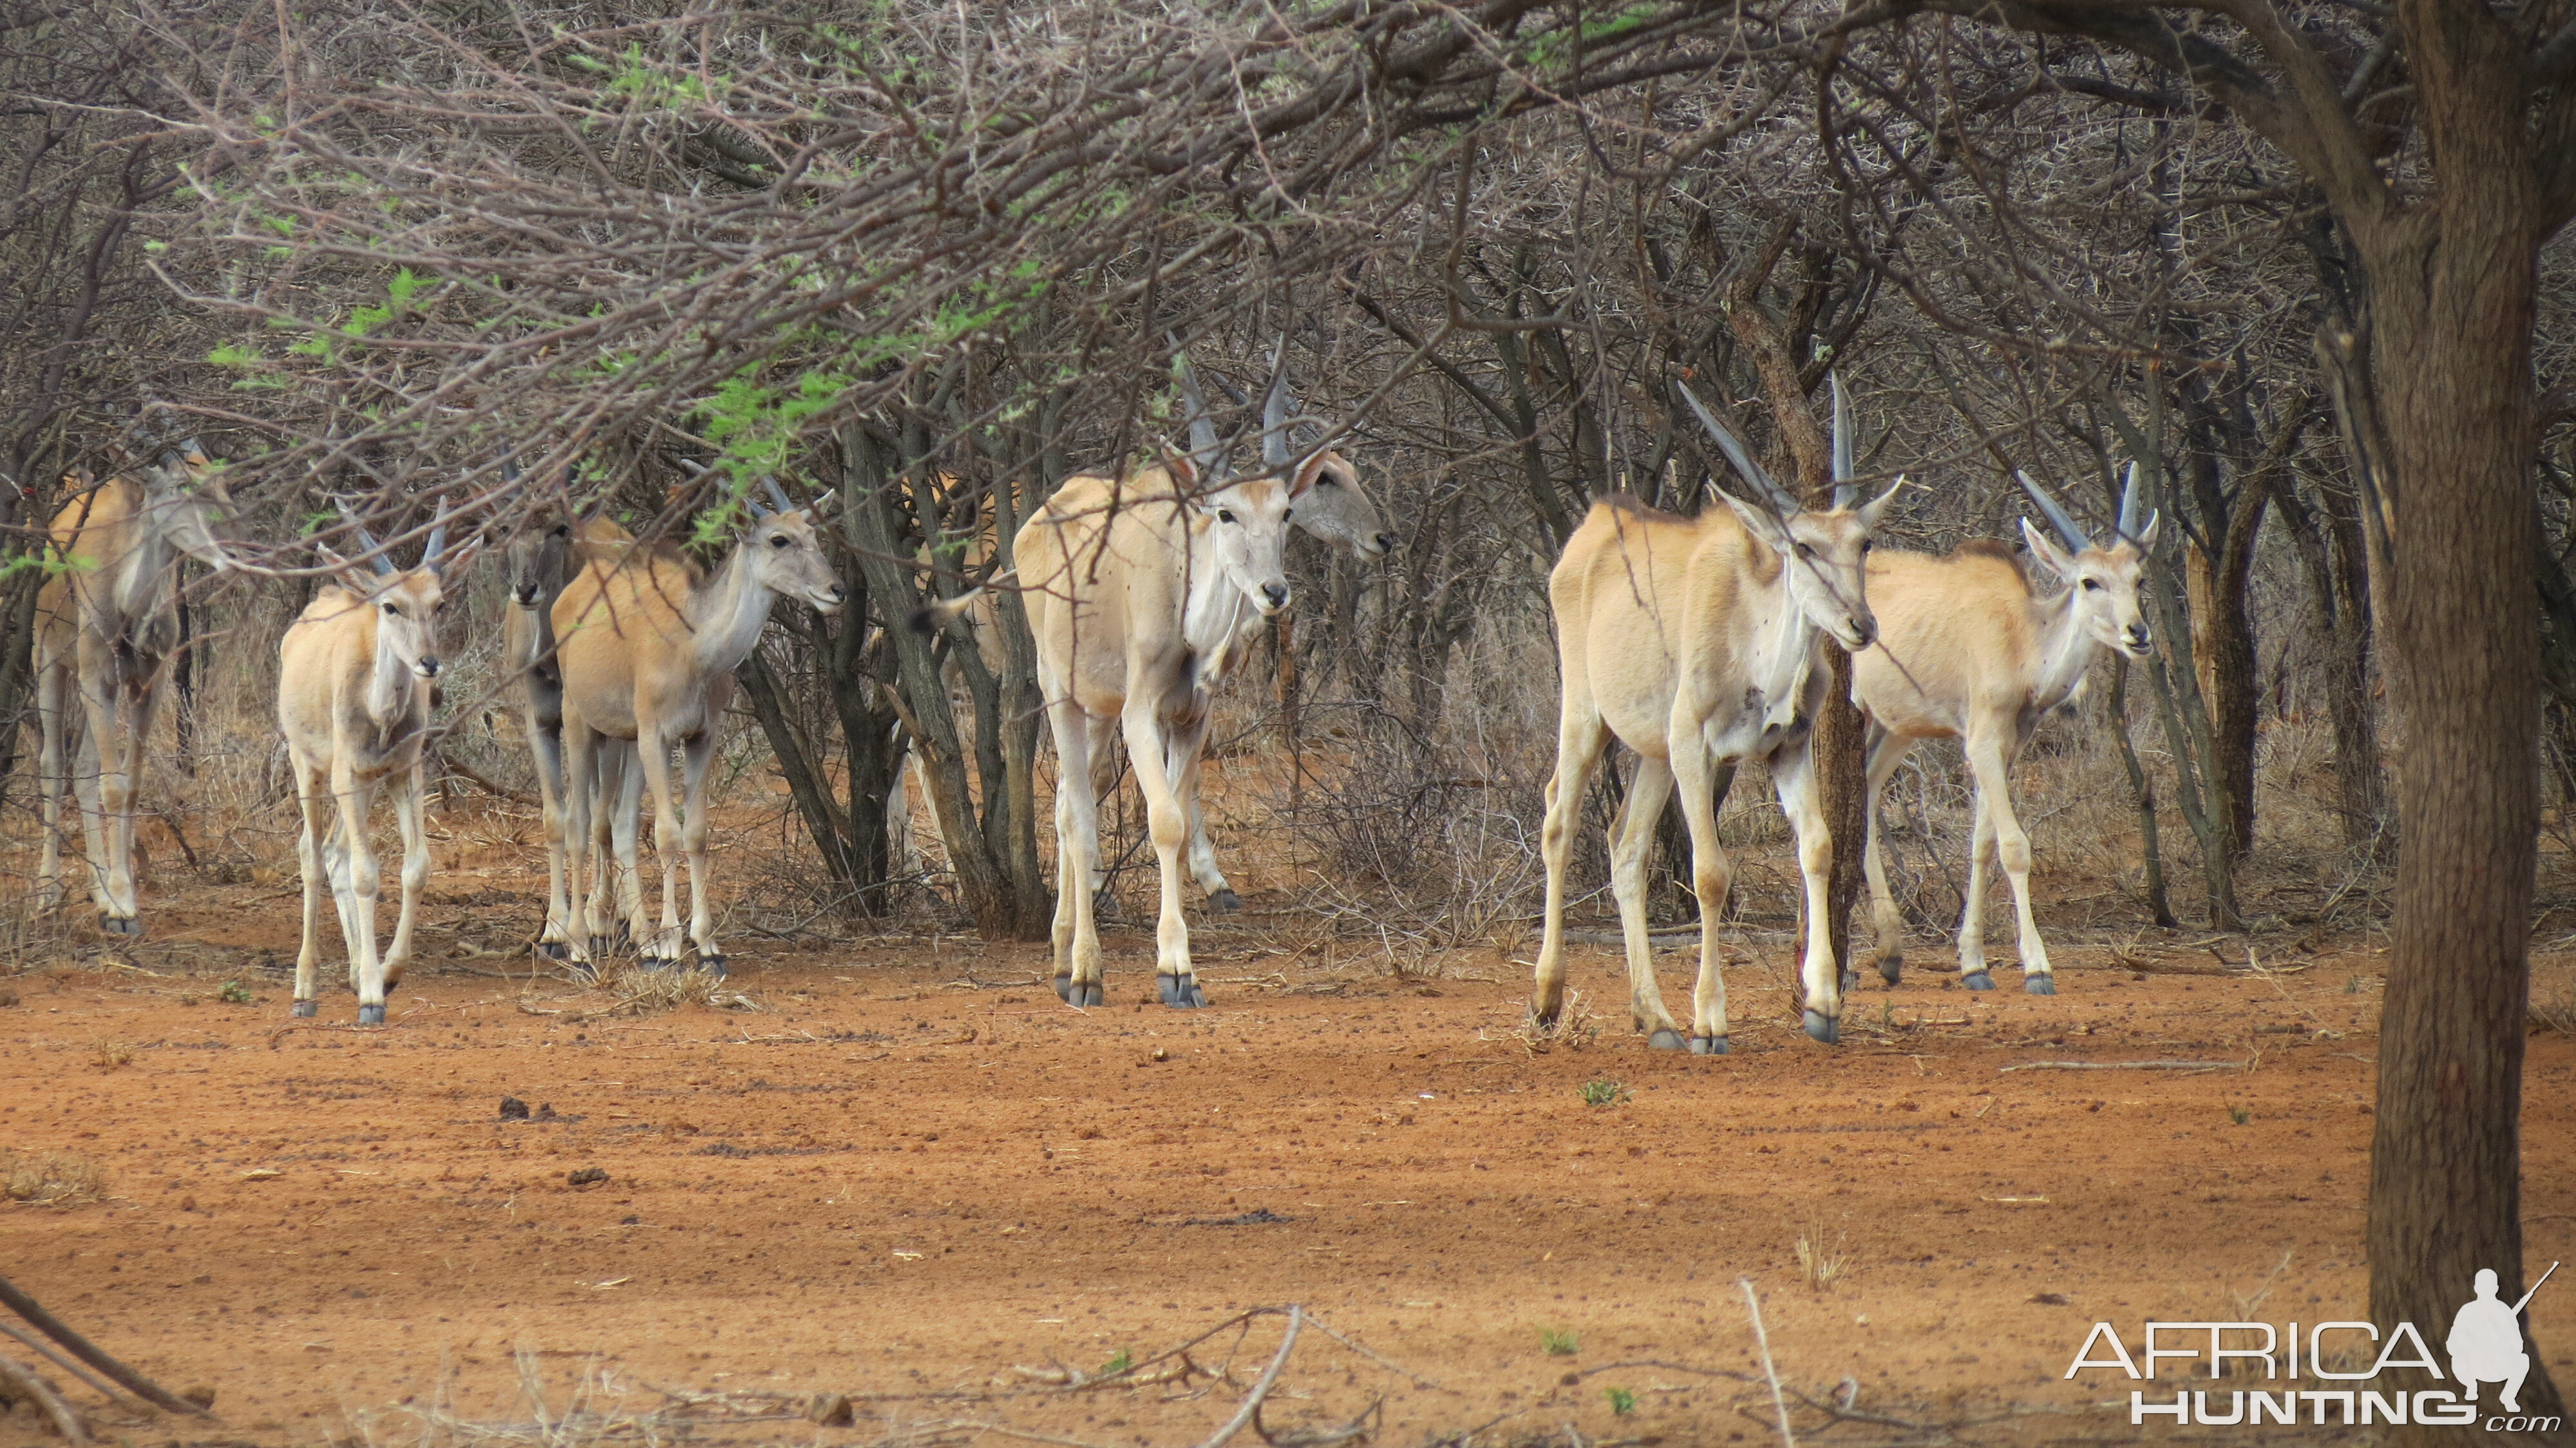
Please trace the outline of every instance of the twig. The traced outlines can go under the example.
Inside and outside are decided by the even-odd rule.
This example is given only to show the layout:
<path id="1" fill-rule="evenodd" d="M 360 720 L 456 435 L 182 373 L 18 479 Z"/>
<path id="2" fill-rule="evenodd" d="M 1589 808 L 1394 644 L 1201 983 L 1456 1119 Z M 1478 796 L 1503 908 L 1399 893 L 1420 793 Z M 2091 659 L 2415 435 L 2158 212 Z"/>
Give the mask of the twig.
<path id="1" fill-rule="evenodd" d="M 39 1304 L 4 1278 L 0 1278 L 0 1302 L 41 1332 L 142 1399 L 168 1411 L 191 1414 L 219 1421 L 209 1409 L 170 1393 L 89 1342 L 86 1338 L 55 1318 Z"/>
<path id="2" fill-rule="evenodd" d="M 1273 1359 L 1257 1380 L 1233 1416 L 1198 1448 L 1221 1448 L 1251 1422 L 1284 1366 L 1303 1326 L 1304 1316 L 1302 1305 L 1292 1303 L 1288 1309 L 1288 1324 L 1280 1347 Z"/>
<path id="3" fill-rule="evenodd" d="M 65 1439 L 76 1448 L 86 1448 L 90 1441 L 78 1418 L 55 1392 L 33 1370 L 0 1355 L 0 1379 L 9 1382 L 19 1393 L 44 1407 Z"/>
<path id="4" fill-rule="evenodd" d="M 1755 1332 L 1761 1363 L 1773 1397 L 1784 1448 L 1796 1448 L 1785 1400 L 1768 1347 L 1766 1330 L 1751 1279 L 1739 1277 L 1739 1285 L 1748 1303 L 1748 1309 Z"/>
<path id="5" fill-rule="evenodd" d="M 436 760 L 444 770 L 464 778 L 490 795 L 508 802 L 534 806 L 538 801 L 521 792 L 499 784 L 487 778 L 461 758 L 440 750 Z"/>
<path id="6" fill-rule="evenodd" d="M 150 1412 L 150 1406 L 117 1388 L 40 1337 L 5 1322 L 0 1322 L 0 1334 L 12 1338 L 36 1352 L 114 1403 L 138 1405 Z"/>
<path id="7" fill-rule="evenodd" d="M 2195 1071 L 2242 1070 L 2246 1063 L 2234 1061 L 2150 1060 L 2126 1062 L 2089 1062 L 2045 1061 L 2021 1063 L 1999 1067 L 1999 1073 L 2032 1070 L 2102 1070 L 2125 1069 Z"/>

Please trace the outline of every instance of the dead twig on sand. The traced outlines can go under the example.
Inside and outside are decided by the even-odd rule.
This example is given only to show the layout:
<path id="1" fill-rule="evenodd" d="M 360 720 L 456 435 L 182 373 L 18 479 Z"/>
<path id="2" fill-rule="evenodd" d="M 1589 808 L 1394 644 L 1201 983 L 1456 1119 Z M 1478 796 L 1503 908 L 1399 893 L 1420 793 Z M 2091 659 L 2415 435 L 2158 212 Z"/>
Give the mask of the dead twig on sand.
<path id="1" fill-rule="evenodd" d="M 150 1405 L 123 1391 L 37 1335 L 0 1321 L 0 1334 L 12 1338 L 40 1355 L 117 1405 L 138 1407 L 147 1412 L 151 1411 Z"/>
<path id="2" fill-rule="evenodd" d="M 1739 1285 L 1745 1296 L 1760 1355 L 1760 1360 L 1777 1412 L 1779 1430 L 1785 1448 L 1796 1448 L 1785 1400 L 1767 1343 L 1767 1333 L 1753 1284 L 1749 1278 L 1739 1278 Z"/>
<path id="3" fill-rule="evenodd" d="M 2164 1070 L 2198 1072 L 2248 1069 L 2248 1063 L 2237 1061 L 2165 1060 L 2161 1061 L 2097 1062 L 2044 1061 L 2020 1063 L 1998 1067 L 1999 1073 L 2033 1070 Z"/>
<path id="4" fill-rule="evenodd" d="M 194 1415 L 220 1422 L 210 1409 L 170 1393 L 87 1340 L 5 1279 L 0 1277 L 0 1306 L 8 1307 L 31 1326 L 147 1403 L 171 1412 Z"/>
<path id="5" fill-rule="evenodd" d="M 22 1396 L 41 1405 L 52 1419 L 61 1435 L 76 1448 L 85 1448 L 91 1441 L 78 1417 L 36 1372 L 4 1356 L 0 1356 L 0 1380 L 10 1385 L 16 1396 Z"/>
<path id="6" fill-rule="evenodd" d="M 1212 1435 L 1201 1443 L 1198 1448 L 1221 1448 L 1245 1427 L 1251 1424 L 1290 1356 L 1304 1323 L 1304 1311 L 1301 1304 L 1291 1304 L 1287 1309 L 1288 1323 L 1279 1349 L 1252 1387 L 1233 1416 Z"/>

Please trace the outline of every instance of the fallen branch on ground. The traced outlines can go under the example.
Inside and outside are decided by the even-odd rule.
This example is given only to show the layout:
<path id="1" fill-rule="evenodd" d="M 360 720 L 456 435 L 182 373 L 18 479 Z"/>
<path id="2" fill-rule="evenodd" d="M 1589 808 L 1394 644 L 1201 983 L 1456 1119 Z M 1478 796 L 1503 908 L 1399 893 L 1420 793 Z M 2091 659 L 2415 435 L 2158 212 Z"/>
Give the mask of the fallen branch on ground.
<path id="1" fill-rule="evenodd" d="M 2013 1064 L 1998 1068 L 2001 1073 L 2030 1070 L 2169 1070 L 2195 1072 L 2245 1069 L 2247 1063 L 2236 1061 L 2209 1061 L 2165 1060 L 2161 1061 L 2105 1062 L 2042 1061 Z"/>

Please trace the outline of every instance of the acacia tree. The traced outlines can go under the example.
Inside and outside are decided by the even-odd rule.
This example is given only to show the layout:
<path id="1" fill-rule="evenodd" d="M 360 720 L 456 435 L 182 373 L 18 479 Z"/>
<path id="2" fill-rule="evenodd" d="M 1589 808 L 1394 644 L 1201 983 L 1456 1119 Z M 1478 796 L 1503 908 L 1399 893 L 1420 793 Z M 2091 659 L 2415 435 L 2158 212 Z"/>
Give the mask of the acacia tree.
<path id="1" fill-rule="evenodd" d="M 2261 136 L 2331 214 L 2349 244 L 2357 306 L 2321 349 L 2349 448 L 2363 452 L 2374 615 L 2404 755 L 2398 772 L 2395 913 L 2382 1024 L 2368 1232 L 2373 1316 L 2380 1320 L 2442 1321 L 2480 1268 L 2494 1268 L 2510 1293 L 2522 1279 L 2518 1129 L 2537 804 L 2532 767 L 2540 705 L 2533 477 L 2536 425 L 2533 345 L 2539 250 L 2576 211 L 2576 7 L 2557 0 L 2506 10 L 2475 0 L 2397 0 L 2387 8 L 2314 10 L 2249 0 L 2192 5 L 2019 3 L 2015 0 L 1902 0 L 1865 17 L 1887 27 L 2002 26 L 2034 38 L 2073 37 L 2122 58 L 2127 84 L 2098 88 L 2116 102 L 2183 81 Z M 2557 1413 L 2558 1393 L 2537 1363 L 2524 1402 Z"/>

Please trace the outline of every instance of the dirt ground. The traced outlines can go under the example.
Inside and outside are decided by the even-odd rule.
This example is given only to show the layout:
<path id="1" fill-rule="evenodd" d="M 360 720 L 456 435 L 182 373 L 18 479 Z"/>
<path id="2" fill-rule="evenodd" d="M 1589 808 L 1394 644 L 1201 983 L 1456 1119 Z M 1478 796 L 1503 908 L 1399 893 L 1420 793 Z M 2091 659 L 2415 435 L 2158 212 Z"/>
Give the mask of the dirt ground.
<path id="1" fill-rule="evenodd" d="M 1522 1035 L 1527 968 L 1492 950 L 1438 958 L 1432 979 L 1274 952 L 1256 921 L 1213 924 L 1197 937 L 1212 1009 L 1189 1015 L 1151 1006 L 1151 941 L 1112 936 L 1111 1007 L 1076 1013 L 1046 989 L 1044 949 L 926 938 L 830 946 L 734 941 L 736 1004 L 614 1015 L 617 999 L 458 945 L 523 930 L 536 897 L 486 880 L 434 880 L 423 966 L 395 994 L 389 1027 L 360 1033 L 344 984 L 325 996 L 319 1027 L 287 1017 L 295 906 L 290 886 L 183 886 L 153 902 L 153 938 L 117 955 L 91 944 L 1 984 L 0 1148 L 73 1153 L 105 1170 L 102 1202 L 0 1207 L 0 1261 L 19 1286 L 171 1389 L 212 1388 L 222 1424 L 134 1423 L 128 1442 L 477 1442 L 456 1424 L 516 1424 L 519 1441 L 966 1442 L 1197 1443 L 1230 1415 L 1280 1346 L 1285 1318 L 1240 1313 L 1297 1303 L 1311 1314 L 1262 1411 L 1275 1442 L 1318 1444 L 1357 1421 L 1379 1442 L 1759 1443 L 1779 1430 L 1741 1280 L 1751 1280 L 1800 1441 L 1922 1440 L 1932 1424 L 1990 1441 L 2129 1440 L 2126 1382 L 2062 1377 L 2096 1319 L 2134 1343 L 2145 1320 L 2358 1318 L 2378 975 L 2367 941 L 2266 943 L 2266 975 L 2169 974 L 2243 960 L 2243 942 L 2155 932 L 2059 936 L 2063 995 L 1971 994 L 1932 968 L 1855 993 L 1839 1049 L 1797 1032 L 1782 943 L 1757 935 L 1730 980 L 1736 1054 L 1719 1060 L 1650 1052 L 1629 1033 L 1615 949 L 1581 949 L 1572 975 L 1597 1034 L 1537 1048 Z M 2526 1204 L 2534 1268 L 2576 1252 L 2576 1041 L 2536 1035 L 2526 1085 Z M 2535 1340 L 2576 1351 L 2576 1288 L 2533 1302 Z M 2222 1071 L 2020 1069 L 2140 1060 L 2227 1062 Z M 25 1407 L 0 1419 L 0 1443 L 42 1438 Z M 1667 993 L 1686 1000 L 1688 955 L 1664 955 Z M 1123 1358 L 1148 1385 L 1084 1385 Z"/>

